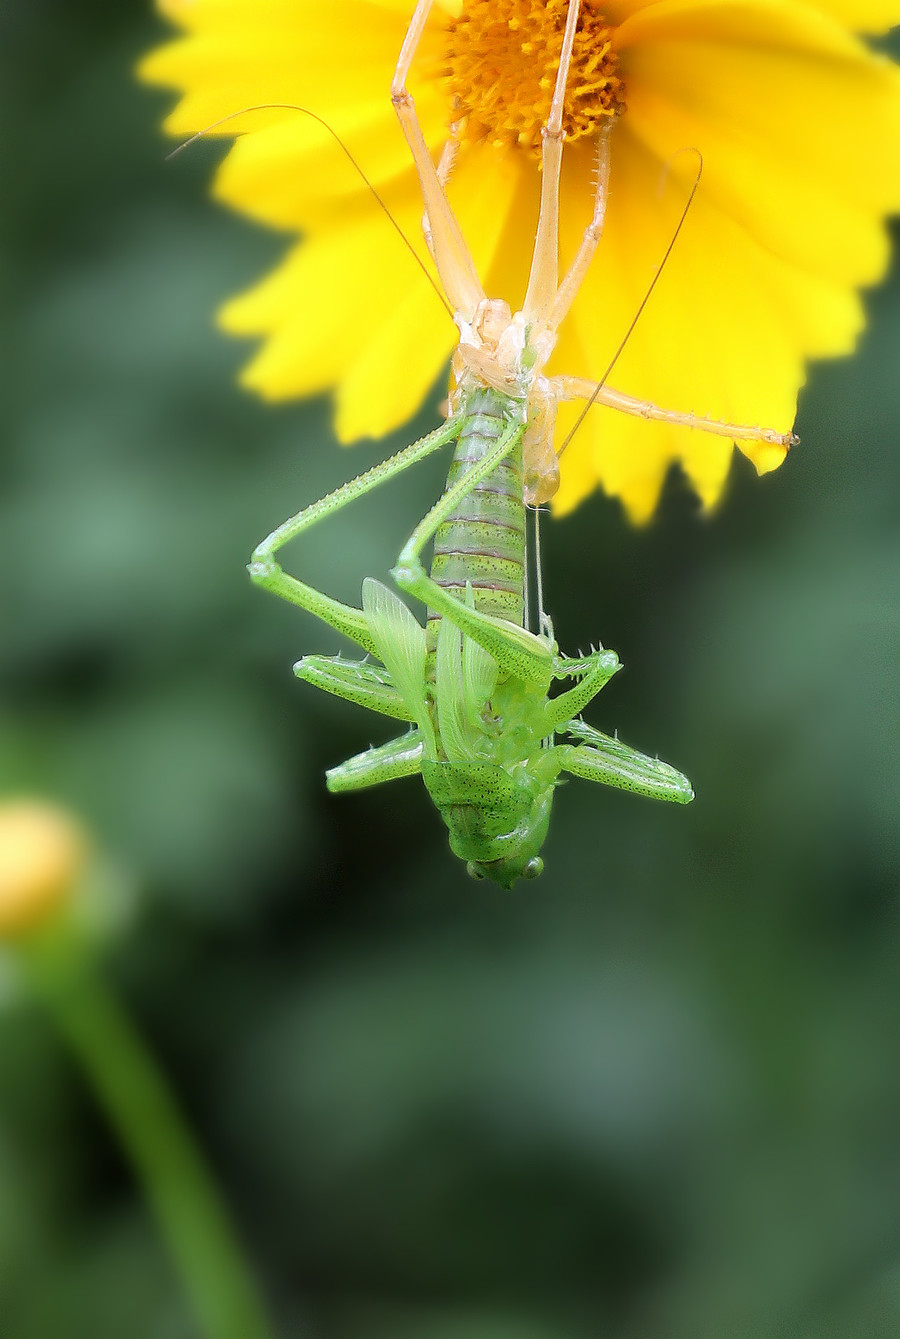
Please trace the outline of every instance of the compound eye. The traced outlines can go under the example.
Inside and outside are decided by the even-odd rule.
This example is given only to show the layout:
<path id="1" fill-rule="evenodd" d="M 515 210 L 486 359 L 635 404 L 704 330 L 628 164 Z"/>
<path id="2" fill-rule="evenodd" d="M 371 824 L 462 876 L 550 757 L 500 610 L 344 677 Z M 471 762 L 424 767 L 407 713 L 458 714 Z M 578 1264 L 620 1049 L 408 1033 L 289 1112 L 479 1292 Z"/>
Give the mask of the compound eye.
<path id="1" fill-rule="evenodd" d="M 467 865 L 467 872 L 471 878 L 480 881 L 484 880 L 487 877 L 481 868 L 473 862 L 469 861 Z"/>
<path id="2" fill-rule="evenodd" d="M 532 857 L 523 868 L 522 873 L 523 878 L 533 879 L 538 877 L 542 874 L 544 867 L 544 861 L 539 857 Z"/>

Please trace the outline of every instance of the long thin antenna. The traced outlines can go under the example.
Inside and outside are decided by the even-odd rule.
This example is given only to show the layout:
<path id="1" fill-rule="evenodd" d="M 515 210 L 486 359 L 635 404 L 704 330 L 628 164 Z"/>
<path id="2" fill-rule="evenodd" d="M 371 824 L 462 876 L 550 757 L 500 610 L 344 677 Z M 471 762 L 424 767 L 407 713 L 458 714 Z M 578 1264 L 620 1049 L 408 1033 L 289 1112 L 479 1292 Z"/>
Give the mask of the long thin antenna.
<path id="1" fill-rule="evenodd" d="M 696 153 L 698 160 L 698 169 L 688 197 L 662 259 L 651 282 L 611 360 L 602 377 L 596 385 L 591 396 L 584 405 L 575 423 L 568 433 L 558 451 L 556 456 L 561 456 L 582 424 L 590 408 L 596 403 L 597 399 L 629 341 L 633 332 L 651 297 L 669 259 L 692 206 L 701 180 L 703 169 L 703 157 L 699 149 L 691 148 L 678 151 Z M 667 164 L 663 177 L 663 182 L 669 165 Z"/>
<path id="2" fill-rule="evenodd" d="M 351 165 L 366 186 L 423 273 L 451 318 L 454 314 L 439 285 L 394 217 L 389 207 L 343 140 L 327 121 L 310 109 L 296 104 L 280 103 L 270 103 L 250 106 L 234 112 L 211 123 L 197 132 L 166 155 L 165 161 L 170 161 L 197 141 L 236 118 L 255 111 L 272 110 L 288 110 L 301 113 L 309 117 L 328 132 L 343 152 Z"/>

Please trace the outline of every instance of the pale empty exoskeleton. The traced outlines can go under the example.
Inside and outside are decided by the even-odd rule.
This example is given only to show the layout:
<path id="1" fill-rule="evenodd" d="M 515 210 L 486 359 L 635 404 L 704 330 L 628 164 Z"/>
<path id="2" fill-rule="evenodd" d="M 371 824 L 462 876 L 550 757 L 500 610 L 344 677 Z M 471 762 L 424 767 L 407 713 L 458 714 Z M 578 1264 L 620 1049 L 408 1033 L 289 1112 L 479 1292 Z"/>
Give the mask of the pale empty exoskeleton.
<path id="1" fill-rule="evenodd" d="M 410 723 L 398 739 L 362 753 L 327 772 L 330 790 L 347 792 L 419 773 L 449 829 L 451 846 L 474 877 L 489 877 L 504 886 L 542 872 L 539 852 L 547 831 L 554 788 L 563 772 L 655 798 L 685 803 L 694 798 L 690 783 L 680 772 L 584 724 L 579 715 L 620 666 L 616 653 L 601 649 L 574 659 L 559 654 L 549 621 L 540 610 L 536 632 L 527 629 L 525 507 L 548 500 L 556 490 L 559 468 L 553 437 L 556 406 L 561 399 L 588 399 L 631 414 L 689 425 L 731 438 L 790 444 L 791 436 L 674 413 L 580 378 L 546 377 L 543 369 L 601 238 L 609 179 L 609 142 L 616 116 L 597 134 L 597 173 L 592 218 L 564 279 L 558 277 L 559 194 L 566 84 L 579 15 L 579 0 L 569 0 L 550 115 L 543 130 L 541 206 L 528 286 L 522 310 L 513 315 L 505 302 L 487 297 L 443 188 L 455 157 L 453 136 L 435 168 L 417 119 L 406 79 L 434 0 L 419 0 L 402 47 L 392 87 L 392 98 L 417 169 L 423 197 L 425 237 L 459 332 L 448 420 L 439 429 L 290 518 L 257 547 L 249 569 L 255 582 L 320 617 L 382 663 L 309 655 L 294 668 L 300 679 L 386 716 Z M 445 492 L 409 537 L 391 574 L 398 588 L 428 607 L 424 628 L 395 593 L 372 578 L 363 583 L 362 610 L 346 606 L 284 572 L 275 557 L 282 546 L 308 528 L 446 444 L 456 443 Z M 434 540 L 430 575 L 421 561 L 424 548 Z"/>

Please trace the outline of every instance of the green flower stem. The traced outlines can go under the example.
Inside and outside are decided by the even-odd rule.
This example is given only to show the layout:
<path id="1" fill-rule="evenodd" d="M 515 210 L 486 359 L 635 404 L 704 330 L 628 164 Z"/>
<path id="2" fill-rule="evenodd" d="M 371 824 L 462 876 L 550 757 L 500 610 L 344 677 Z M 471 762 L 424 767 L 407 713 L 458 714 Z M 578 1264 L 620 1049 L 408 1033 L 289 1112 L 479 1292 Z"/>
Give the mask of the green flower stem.
<path id="1" fill-rule="evenodd" d="M 32 957 L 32 979 L 63 1037 L 77 1058 L 141 1182 L 206 1339 L 270 1339 L 271 1329 L 219 1194 L 163 1076 L 138 1033 L 112 993 L 83 959 L 73 971 Z"/>

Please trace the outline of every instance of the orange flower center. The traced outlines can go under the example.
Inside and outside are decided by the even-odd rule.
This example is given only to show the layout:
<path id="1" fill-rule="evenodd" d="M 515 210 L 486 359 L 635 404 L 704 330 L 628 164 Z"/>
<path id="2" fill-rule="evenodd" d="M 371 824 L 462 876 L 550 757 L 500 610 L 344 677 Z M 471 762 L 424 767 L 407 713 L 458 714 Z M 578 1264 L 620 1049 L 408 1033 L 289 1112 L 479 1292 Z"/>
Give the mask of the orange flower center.
<path id="1" fill-rule="evenodd" d="M 456 119 L 465 119 L 465 136 L 472 140 L 488 139 L 498 147 L 520 146 L 537 154 L 541 145 L 541 128 L 549 115 L 568 10 L 568 0 L 465 0 L 459 19 L 449 22 L 444 72 Z M 624 86 L 611 40 L 612 28 L 605 22 L 597 0 L 582 0 L 566 92 L 564 128 L 569 140 L 595 135 L 604 123 L 624 110 Z"/>

